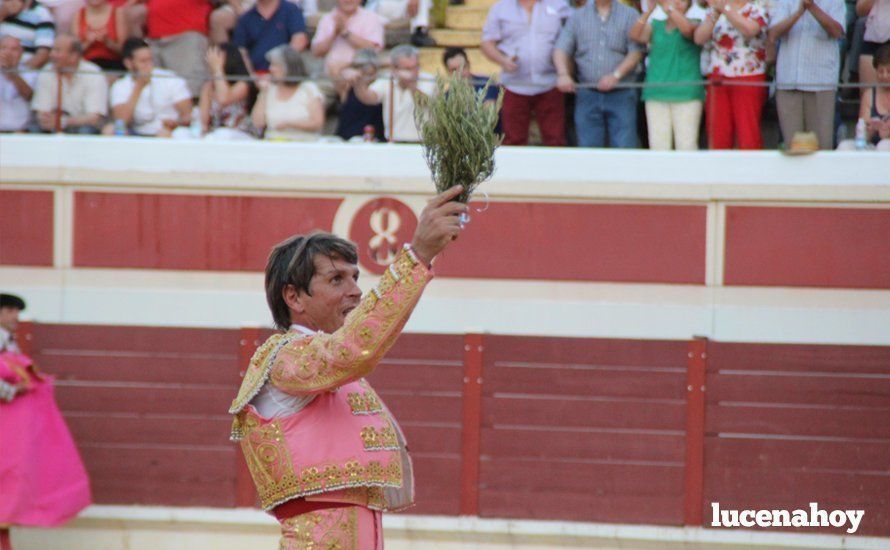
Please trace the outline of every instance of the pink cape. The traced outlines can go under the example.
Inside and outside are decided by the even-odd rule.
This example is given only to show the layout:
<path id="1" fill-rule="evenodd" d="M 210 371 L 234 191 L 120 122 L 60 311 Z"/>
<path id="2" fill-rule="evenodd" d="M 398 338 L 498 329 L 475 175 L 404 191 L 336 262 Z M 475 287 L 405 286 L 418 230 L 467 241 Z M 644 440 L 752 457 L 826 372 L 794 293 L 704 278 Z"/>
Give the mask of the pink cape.
<path id="1" fill-rule="evenodd" d="M 16 397 L 10 402 L 0 402 L 0 525 L 14 525 L 52 527 L 70 520 L 91 503 L 89 480 L 75 444 L 55 401 L 52 379 L 39 374 L 33 369 L 31 360 L 21 353 L 1 352 L 0 357 L 0 379 L 13 384 L 24 382 L 29 384 L 29 391 Z"/>

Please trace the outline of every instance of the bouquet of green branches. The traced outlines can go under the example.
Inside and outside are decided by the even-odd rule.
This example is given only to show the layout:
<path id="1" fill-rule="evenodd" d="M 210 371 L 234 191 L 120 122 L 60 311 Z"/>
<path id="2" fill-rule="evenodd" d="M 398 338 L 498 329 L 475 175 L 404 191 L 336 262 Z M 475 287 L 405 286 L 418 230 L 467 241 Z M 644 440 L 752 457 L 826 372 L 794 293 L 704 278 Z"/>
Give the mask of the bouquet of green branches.
<path id="1" fill-rule="evenodd" d="M 465 188 L 457 200 L 466 203 L 477 186 L 491 177 L 495 169 L 494 152 L 501 142 L 502 137 L 494 132 L 503 98 L 502 91 L 494 104 L 485 103 L 486 92 L 492 84 L 491 79 L 478 93 L 470 81 L 456 73 L 448 76 L 438 76 L 436 82 L 436 94 L 429 96 L 418 93 L 415 98 L 415 122 L 418 129 L 425 158 L 438 193 L 460 183 Z"/>

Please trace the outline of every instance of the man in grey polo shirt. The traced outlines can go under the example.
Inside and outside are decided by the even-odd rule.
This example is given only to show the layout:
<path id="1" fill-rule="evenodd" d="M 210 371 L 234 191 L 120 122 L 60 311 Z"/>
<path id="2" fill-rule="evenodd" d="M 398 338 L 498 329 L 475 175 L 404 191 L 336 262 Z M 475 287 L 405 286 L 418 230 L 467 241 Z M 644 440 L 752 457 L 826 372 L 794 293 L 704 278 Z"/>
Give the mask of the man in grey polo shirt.
<path id="1" fill-rule="evenodd" d="M 575 123 L 579 146 L 604 147 L 607 143 L 612 147 L 632 148 L 637 146 L 636 118 L 637 106 L 637 93 L 635 89 L 617 87 L 620 83 L 630 81 L 637 65 L 643 59 L 642 46 L 630 40 L 628 34 L 640 12 L 613 0 L 595 0 L 574 11 L 566 23 L 556 43 L 553 56 L 558 75 L 557 87 L 565 93 L 576 92 Z M 570 72 L 570 59 L 574 59 L 581 85 L 577 88 Z"/>

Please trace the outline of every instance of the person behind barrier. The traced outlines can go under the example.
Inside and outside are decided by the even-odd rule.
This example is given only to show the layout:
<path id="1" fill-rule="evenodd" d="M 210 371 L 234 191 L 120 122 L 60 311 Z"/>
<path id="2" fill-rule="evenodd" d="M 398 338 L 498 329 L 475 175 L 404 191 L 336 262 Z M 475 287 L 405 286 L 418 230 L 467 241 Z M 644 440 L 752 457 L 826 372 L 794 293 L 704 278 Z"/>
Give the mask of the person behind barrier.
<path id="1" fill-rule="evenodd" d="M 306 79 L 308 75 L 300 54 L 285 44 L 268 52 L 267 56 L 270 63 L 270 78 L 259 79 L 260 94 L 252 111 L 252 119 L 254 127 L 259 130 L 265 130 L 264 139 L 291 141 L 316 141 L 320 136 L 325 120 L 323 96 L 318 86 L 313 82 Z"/>
<path id="2" fill-rule="evenodd" d="M 796 132 L 812 132 L 816 134 L 820 149 L 832 149 L 834 145 L 834 130 L 836 87 L 840 66 L 838 42 L 845 34 L 845 5 L 843 0 L 780 0 L 774 5 L 769 33 L 770 39 L 779 45 L 776 66 L 776 103 L 783 138 L 787 146 Z"/>
<path id="3" fill-rule="evenodd" d="M 705 117 L 710 149 L 732 149 L 735 144 L 740 149 L 760 149 L 764 146 L 761 131 L 761 113 L 767 94 L 766 83 L 766 32 L 770 19 L 765 2 L 761 0 L 707 0 L 710 7 L 705 18 L 695 31 L 694 38 L 697 45 L 704 46 L 709 55 L 706 73 L 710 84 L 706 90 Z"/>
<path id="4" fill-rule="evenodd" d="M 665 0 L 659 3 L 653 0 L 643 15 L 634 24 L 628 36 L 637 43 L 650 45 L 646 75 L 646 83 L 656 85 L 644 87 L 642 94 L 647 121 L 649 148 L 655 150 L 698 150 L 699 131 L 705 93 L 704 87 L 698 84 L 680 86 L 675 84 L 683 82 L 689 83 L 701 81 L 700 64 L 701 48 L 694 43 L 693 35 L 701 19 L 695 14 L 701 12 L 687 0 Z M 658 19 L 654 15 L 658 8 L 663 15 Z"/>
<path id="5" fill-rule="evenodd" d="M 30 104 L 36 84 L 38 73 L 21 64 L 23 50 L 20 40 L 16 37 L 7 35 L 0 37 L 0 89 L 0 101 L 3 107 L 0 111 L 0 132 L 17 132 L 26 130 L 31 120 L 31 111 Z"/>
<path id="6" fill-rule="evenodd" d="M 108 85 L 100 67 L 82 58 L 83 46 L 78 40 L 69 35 L 61 35 L 56 38 L 50 56 L 52 62 L 40 71 L 31 107 L 35 111 L 39 130 L 46 132 L 54 132 L 57 128 L 67 133 L 84 134 L 99 134 L 108 111 Z M 61 96 L 61 107 L 58 103 Z"/>
<path id="7" fill-rule="evenodd" d="M 432 75 L 420 74 L 419 51 L 414 47 L 407 44 L 395 47 L 390 54 L 391 67 L 394 72 L 394 78 L 380 77 L 369 86 L 366 80 L 360 79 L 355 83 L 354 90 L 359 100 L 368 105 L 382 104 L 384 123 L 387 138 L 399 142 L 419 142 L 419 136 L 414 118 L 415 102 L 415 93 L 421 93 L 429 96 L 435 94 L 436 88 Z"/>
<path id="8" fill-rule="evenodd" d="M 866 141 L 879 151 L 890 152 L 890 43 L 879 48 L 872 57 L 872 61 L 877 80 L 876 85 L 867 89 L 863 95 L 860 107 L 859 117 L 866 122 Z M 845 140 L 839 145 L 838 150 L 853 150 L 857 148 L 854 140 Z"/>
<path id="9" fill-rule="evenodd" d="M 79 39 L 84 46 L 84 59 L 93 62 L 104 70 L 124 72 L 125 68 L 122 61 L 121 52 L 129 32 L 124 9 L 108 0 L 88 0 L 85 6 L 80 9 L 72 21 L 71 34 Z"/>
<path id="10" fill-rule="evenodd" d="M 257 96 L 256 86 L 249 78 L 250 74 L 239 49 L 232 44 L 225 44 L 221 47 L 211 46 L 206 53 L 206 59 L 211 71 L 211 81 L 204 84 L 199 101 L 199 111 L 202 133 L 216 139 L 251 139 L 255 131 L 252 125 L 250 116 L 252 105 Z"/>
<path id="11" fill-rule="evenodd" d="M 116 125 L 121 124 L 125 125 L 130 133 L 143 136 L 170 137 L 177 128 L 190 126 L 191 121 L 192 101 L 191 94 L 184 80 L 169 70 L 155 68 L 150 47 L 143 39 L 131 38 L 125 42 L 123 49 L 124 63 L 128 70 L 128 74 L 113 84 L 110 93 L 110 100 L 112 115 Z M 109 124 L 103 132 L 111 134 L 116 130 Z"/>

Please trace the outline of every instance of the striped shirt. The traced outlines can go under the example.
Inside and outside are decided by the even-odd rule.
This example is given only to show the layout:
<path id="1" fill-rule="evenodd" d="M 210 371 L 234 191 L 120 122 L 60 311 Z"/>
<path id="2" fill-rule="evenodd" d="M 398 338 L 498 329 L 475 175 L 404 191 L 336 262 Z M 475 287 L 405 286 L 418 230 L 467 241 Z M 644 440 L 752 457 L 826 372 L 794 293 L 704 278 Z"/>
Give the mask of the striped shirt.
<path id="1" fill-rule="evenodd" d="M 817 91 L 830 91 L 835 89 L 833 84 L 837 82 L 840 68 L 839 41 L 829 35 L 811 13 L 807 10 L 779 41 L 776 70 L 776 84 L 779 89 L 786 90 Z M 816 5 L 842 26 L 845 26 L 846 7 L 843 0 L 815 0 Z M 799 0 L 779 0 L 775 8 L 771 21 L 773 25 L 777 24 L 791 16 L 799 8 Z M 800 85 L 809 83 L 828 84 L 827 86 L 814 86 Z"/>
<path id="2" fill-rule="evenodd" d="M 24 50 L 22 62 L 29 60 L 39 48 L 52 48 L 55 37 L 55 26 L 53 17 L 49 10 L 35 1 L 30 8 L 22 11 L 18 15 L 7 18 L 0 23 L 0 36 L 8 35 L 18 38 Z"/>
<path id="3" fill-rule="evenodd" d="M 643 50 L 642 46 L 628 38 L 628 33 L 640 14 L 634 9 L 613 0 L 609 13 L 605 20 L 601 19 L 593 1 L 588 1 L 586 5 L 573 11 L 557 41 L 556 47 L 574 58 L 577 68 L 579 83 L 596 83 L 604 76 L 611 74 L 624 59 L 629 52 Z M 623 76 L 622 81 L 634 78 L 634 71 L 630 71 Z"/>

